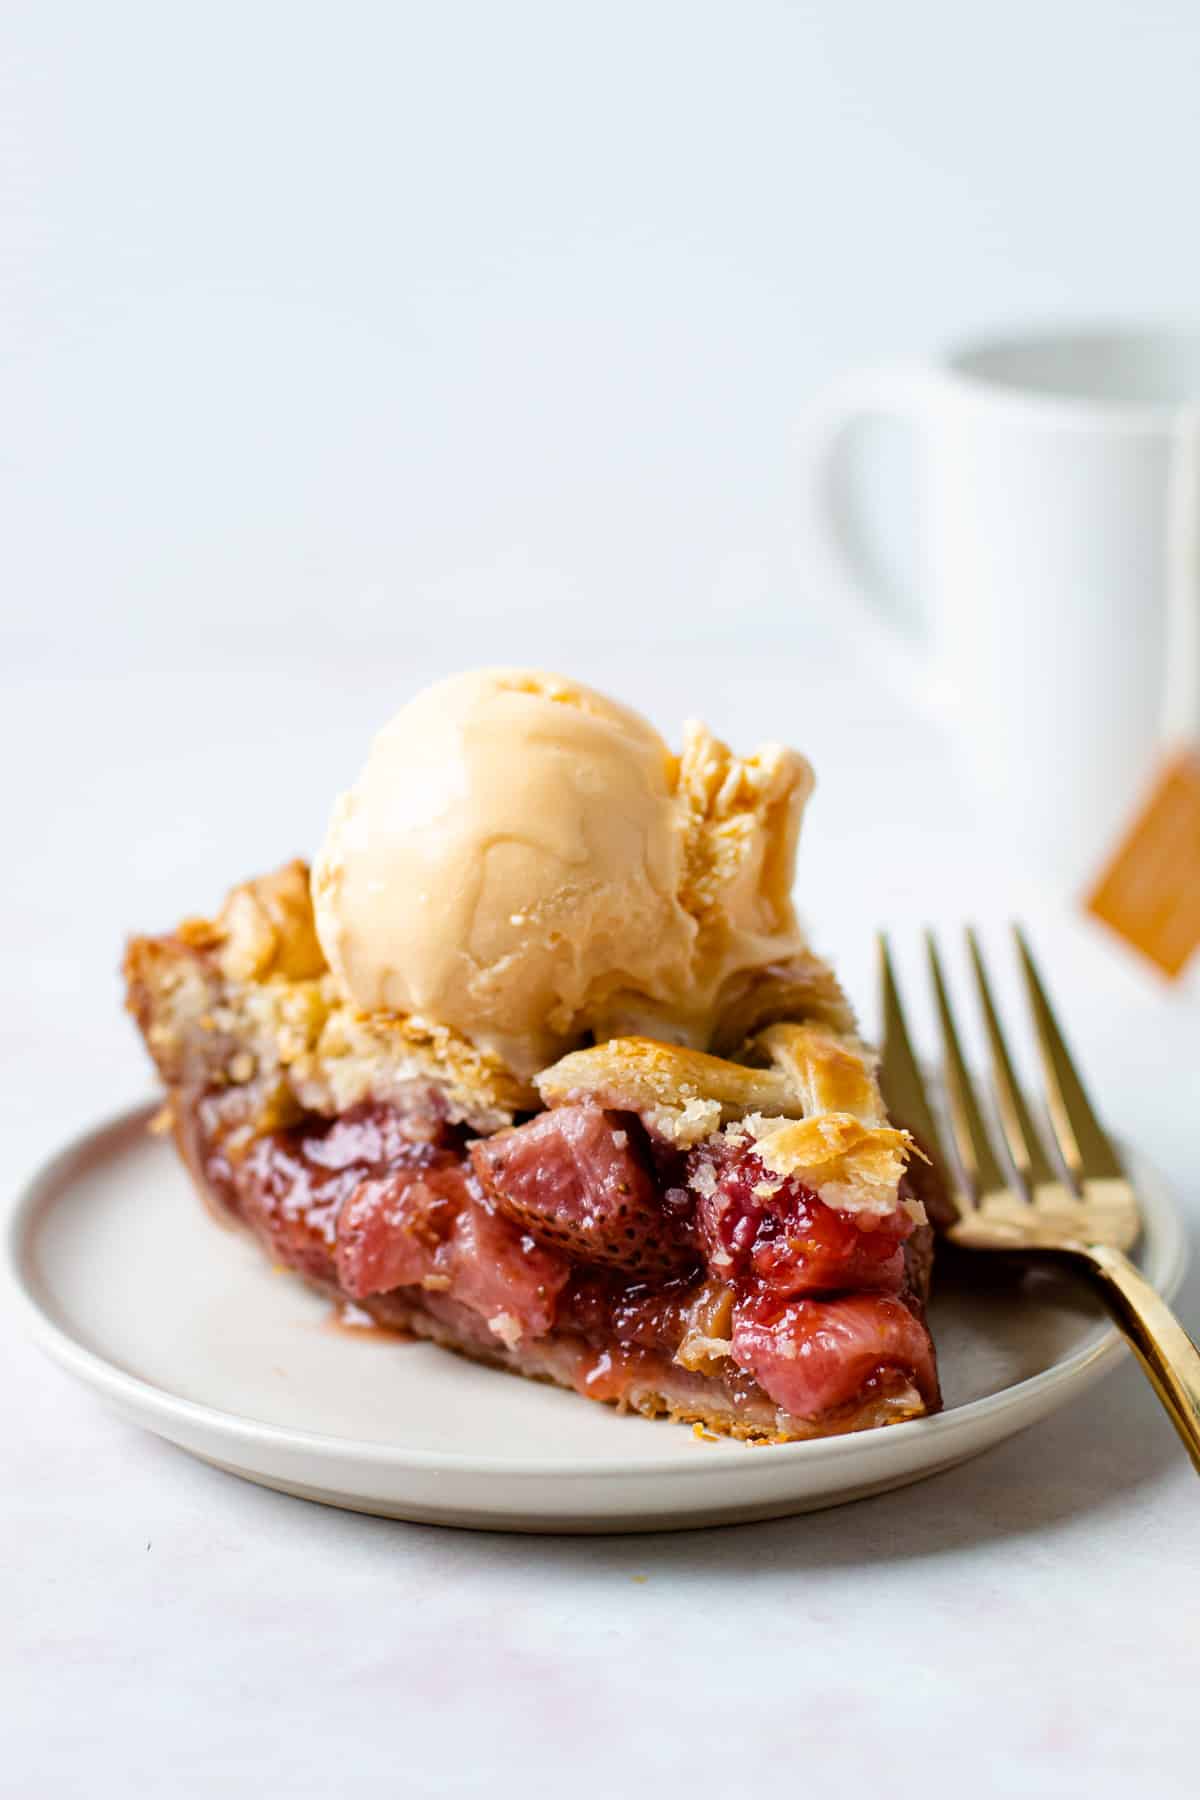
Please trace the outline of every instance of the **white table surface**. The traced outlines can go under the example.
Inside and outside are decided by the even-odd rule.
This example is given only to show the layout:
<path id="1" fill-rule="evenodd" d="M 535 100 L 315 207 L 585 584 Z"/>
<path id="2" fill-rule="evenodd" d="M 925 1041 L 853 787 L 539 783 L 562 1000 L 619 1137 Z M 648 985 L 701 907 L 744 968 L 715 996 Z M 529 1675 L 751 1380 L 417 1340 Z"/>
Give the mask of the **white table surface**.
<path id="1" fill-rule="evenodd" d="M 1072 1409 L 959 1470 L 892 1496 L 788 1522 L 675 1536 L 578 1540 L 473 1535 L 343 1514 L 260 1490 L 215 1472 L 114 1418 L 20 1339 L 4 1313 L 0 1435 L 4 1446 L 1 1790 L 20 1796 L 387 1793 L 606 1794 L 788 1790 L 1080 1796 L 1193 1794 L 1196 1620 L 1200 1599 L 1196 1480 L 1142 1377 L 1129 1362 Z M 400 643 L 355 665 L 238 651 L 201 667 L 62 677 L 47 662 L 3 676 L 0 696 L 10 824 L 0 915 L 0 1100 L 9 1173 L 24 1173 L 71 1131 L 148 1091 L 144 1057 L 120 1011 L 114 968 L 122 935 L 213 904 L 230 881 L 315 844 L 334 790 L 351 776 L 369 733 L 440 656 Z M 784 646 L 766 669 L 736 647 L 680 653 L 556 642 L 549 631 L 508 649 L 614 686 L 673 731 L 684 712 L 702 711 L 737 743 L 783 735 L 811 752 L 821 779 L 801 850 L 800 903 L 870 1018 L 870 930 L 891 924 L 914 971 L 917 923 L 978 918 L 1000 955 L 1002 921 L 1016 909 L 1030 922 L 1104 1112 L 1154 1153 L 1195 1215 L 1200 1022 L 1195 990 L 1170 996 L 992 843 L 946 742 L 851 674 L 833 643 Z M 1192 1277 L 1180 1302 L 1186 1319 L 1200 1321 L 1200 1284 Z"/>

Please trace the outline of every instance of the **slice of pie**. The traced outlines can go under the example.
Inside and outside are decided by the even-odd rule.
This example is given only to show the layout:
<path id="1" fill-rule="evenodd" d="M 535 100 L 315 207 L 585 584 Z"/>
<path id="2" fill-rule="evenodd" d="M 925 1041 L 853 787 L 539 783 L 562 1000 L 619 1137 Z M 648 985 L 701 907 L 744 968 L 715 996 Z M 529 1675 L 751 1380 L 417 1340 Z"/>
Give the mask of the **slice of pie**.
<path id="1" fill-rule="evenodd" d="M 360 787 L 340 808 L 314 878 L 300 861 L 232 891 L 215 920 L 186 920 L 172 935 L 132 940 L 125 961 L 128 1002 L 168 1091 L 167 1117 L 196 1184 L 220 1213 L 249 1227 L 270 1254 L 360 1318 L 590 1397 L 745 1438 L 778 1441 L 853 1431 L 915 1417 L 940 1405 L 934 1352 L 925 1320 L 933 1236 L 908 1171 L 912 1140 L 888 1121 L 869 1055 L 831 970 L 805 946 L 790 906 L 791 862 L 808 767 L 785 751 L 742 762 L 698 727 L 675 759 L 637 717 L 574 685 L 527 671 L 488 671 L 422 695 L 378 741 Z"/>

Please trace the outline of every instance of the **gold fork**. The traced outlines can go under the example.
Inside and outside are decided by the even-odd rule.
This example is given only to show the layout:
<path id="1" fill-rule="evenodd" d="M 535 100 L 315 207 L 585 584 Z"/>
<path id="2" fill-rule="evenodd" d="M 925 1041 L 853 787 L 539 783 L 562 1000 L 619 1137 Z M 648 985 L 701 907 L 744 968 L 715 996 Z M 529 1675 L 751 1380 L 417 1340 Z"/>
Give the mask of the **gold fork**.
<path id="1" fill-rule="evenodd" d="M 968 1071 L 935 938 L 927 933 L 927 952 L 944 1048 L 943 1078 L 954 1156 L 947 1155 L 905 1021 L 887 939 L 879 937 L 883 1018 L 882 1085 L 891 1115 L 908 1128 L 934 1161 L 955 1211 L 945 1235 L 964 1249 L 1038 1255 L 1067 1265 L 1088 1278 L 1143 1365 L 1197 1469 L 1200 1473 L 1200 1353 L 1167 1305 L 1125 1254 L 1137 1241 L 1141 1221 L 1136 1197 L 1112 1144 L 1092 1111 L 1024 935 L 1013 930 L 1029 997 L 1045 1081 L 1047 1110 L 1064 1169 L 1060 1173 L 1048 1156 L 1017 1082 L 976 935 L 968 930 L 967 941 L 991 1052 L 993 1094 L 1002 1137 L 1012 1164 L 1012 1174 L 998 1160 L 975 1085 Z"/>

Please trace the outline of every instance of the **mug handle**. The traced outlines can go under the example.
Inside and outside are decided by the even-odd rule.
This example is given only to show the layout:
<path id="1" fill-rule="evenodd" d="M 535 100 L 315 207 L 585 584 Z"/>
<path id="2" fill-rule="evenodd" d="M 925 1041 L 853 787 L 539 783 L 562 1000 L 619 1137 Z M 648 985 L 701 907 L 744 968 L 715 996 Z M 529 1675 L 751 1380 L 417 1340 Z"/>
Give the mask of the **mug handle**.
<path id="1" fill-rule="evenodd" d="M 888 684 L 940 721 L 946 719 L 947 695 L 937 674 L 929 640 L 904 630 L 895 620 L 885 592 L 869 572 L 862 542 L 853 542 L 837 503 L 841 454 L 857 430 L 871 421 L 898 420 L 918 431 L 927 418 L 938 381 L 937 370 L 921 362 L 895 362 L 851 374 L 823 396 L 809 414 L 804 429 L 801 541 L 797 553 L 801 578 L 814 580 L 833 600 L 841 622 L 849 630 L 862 653 Z"/>

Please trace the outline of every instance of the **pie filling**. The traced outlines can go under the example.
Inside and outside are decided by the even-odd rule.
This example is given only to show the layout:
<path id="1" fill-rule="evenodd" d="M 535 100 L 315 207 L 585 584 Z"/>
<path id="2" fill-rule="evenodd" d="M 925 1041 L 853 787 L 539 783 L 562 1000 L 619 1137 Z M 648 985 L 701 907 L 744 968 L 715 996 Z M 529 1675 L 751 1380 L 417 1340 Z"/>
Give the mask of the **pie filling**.
<path id="1" fill-rule="evenodd" d="M 174 1087 L 171 1105 L 180 1146 L 203 1191 L 257 1235 L 273 1258 L 378 1324 L 424 1336 L 474 1357 L 648 1414 L 665 1413 L 749 1437 L 802 1437 L 863 1428 L 931 1411 L 940 1404 L 934 1356 L 923 1313 L 931 1235 L 904 1182 L 885 1210 L 837 1208 L 796 1176 L 771 1172 L 750 1132 L 732 1128 L 685 1148 L 656 1133 L 635 1113 L 570 1100 L 485 1137 L 449 1120 L 431 1089 L 388 1103 L 367 1099 L 332 1118 L 312 1112 L 277 1129 L 264 1129 L 249 1089 Z"/>

